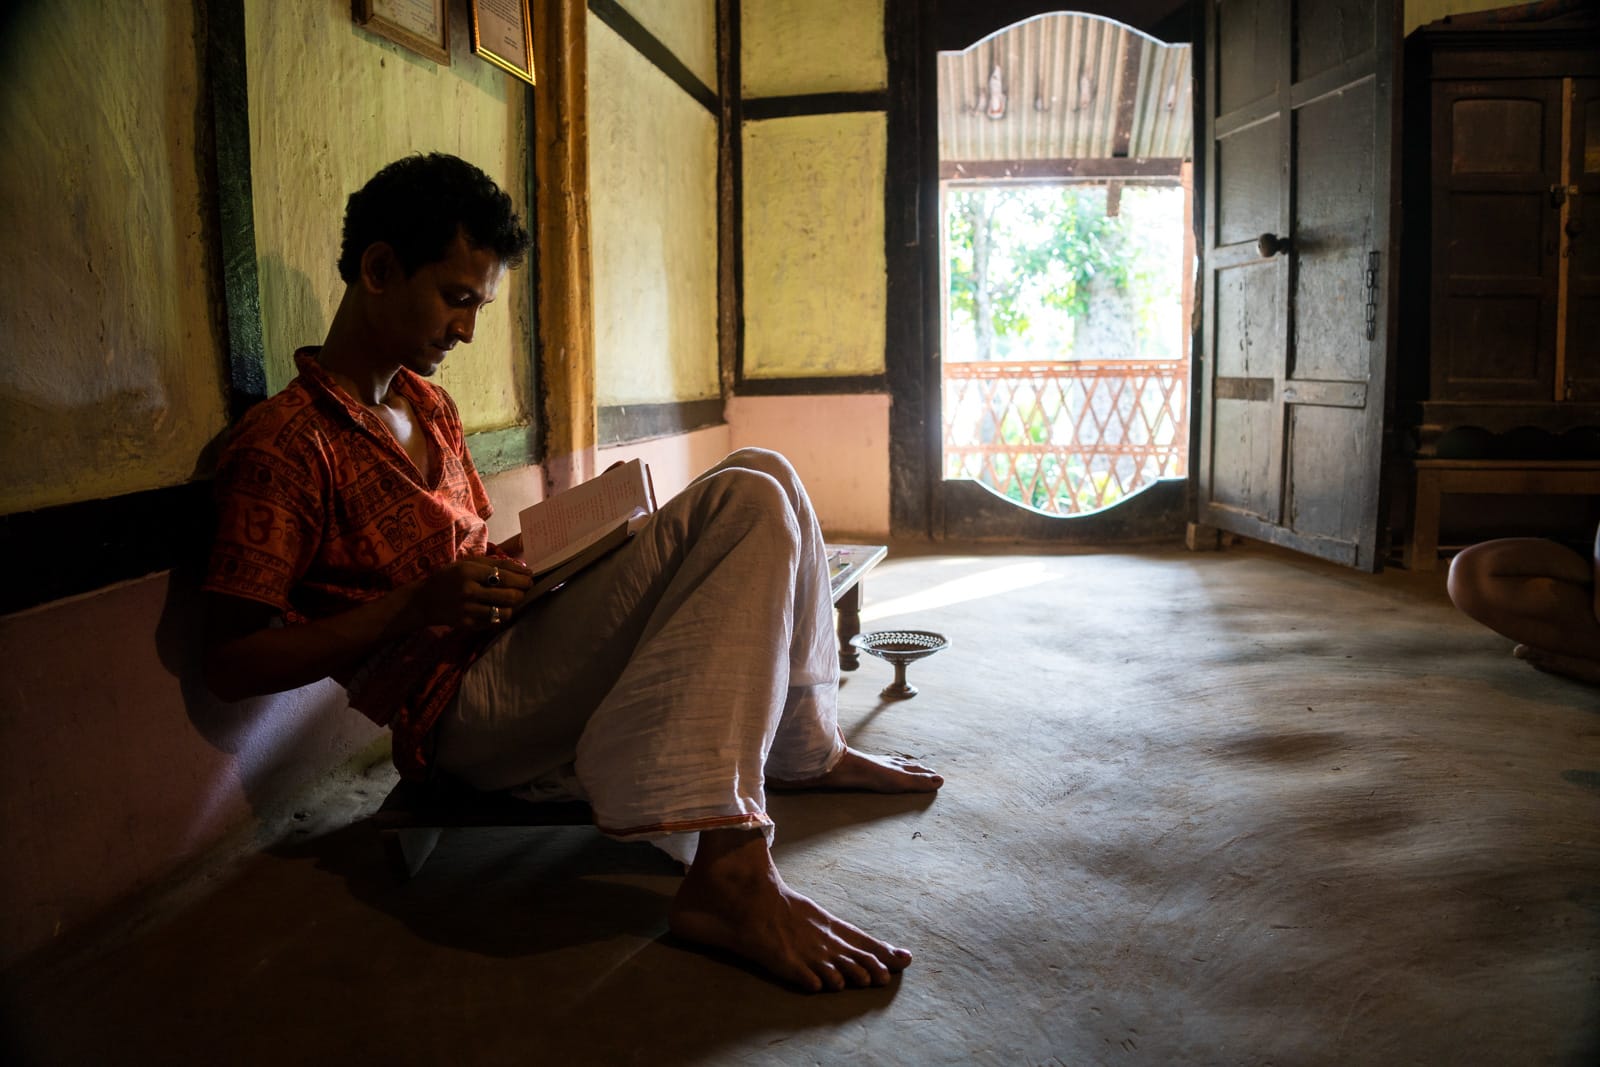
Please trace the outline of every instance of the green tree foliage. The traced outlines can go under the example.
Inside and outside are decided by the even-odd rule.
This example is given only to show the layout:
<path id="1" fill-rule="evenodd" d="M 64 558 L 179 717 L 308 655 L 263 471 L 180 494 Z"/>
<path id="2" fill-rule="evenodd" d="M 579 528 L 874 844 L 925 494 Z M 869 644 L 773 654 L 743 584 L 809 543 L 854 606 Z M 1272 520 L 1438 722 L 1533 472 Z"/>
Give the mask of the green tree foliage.
<path id="1" fill-rule="evenodd" d="M 1179 265 L 1172 244 L 1181 249 L 1181 192 L 1175 189 L 1124 189 L 1121 211 L 1117 216 L 1106 215 L 1106 186 L 1076 184 L 987 186 L 952 189 L 948 197 L 947 246 L 951 324 L 963 324 L 973 332 L 976 359 L 996 358 L 1013 343 L 1026 344 L 1033 333 L 1049 335 L 1043 342 L 1054 350 L 1032 358 L 1068 357 L 1073 329 L 1065 320 L 1082 321 L 1090 315 L 1090 298 L 1126 303 L 1138 324 L 1141 343 L 1158 331 L 1159 306 L 1176 301 Z"/>

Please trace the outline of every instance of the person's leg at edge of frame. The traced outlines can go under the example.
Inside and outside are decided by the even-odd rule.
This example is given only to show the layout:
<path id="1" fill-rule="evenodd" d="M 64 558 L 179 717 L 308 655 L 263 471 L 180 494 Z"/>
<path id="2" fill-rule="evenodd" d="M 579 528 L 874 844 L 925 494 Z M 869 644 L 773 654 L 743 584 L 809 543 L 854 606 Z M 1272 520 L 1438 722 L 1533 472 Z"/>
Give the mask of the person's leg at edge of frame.
<path id="1" fill-rule="evenodd" d="M 1553 541 L 1534 538 L 1509 538 L 1480 543 L 1463 550 L 1452 560 L 1447 585 L 1452 602 L 1467 615 L 1518 644 L 1514 654 L 1540 669 L 1600 685 L 1600 533 L 1598 529 L 1590 560 Z"/>

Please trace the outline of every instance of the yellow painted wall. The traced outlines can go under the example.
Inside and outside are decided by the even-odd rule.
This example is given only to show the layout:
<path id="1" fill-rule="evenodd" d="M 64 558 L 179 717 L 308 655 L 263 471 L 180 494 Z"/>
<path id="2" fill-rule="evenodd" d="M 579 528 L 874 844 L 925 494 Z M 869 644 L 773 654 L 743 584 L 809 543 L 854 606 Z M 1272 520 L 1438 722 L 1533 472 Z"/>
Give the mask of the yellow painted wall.
<path id="1" fill-rule="evenodd" d="M 713 92 L 717 91 L 715 0 L 623 0 L 622 5 L 638 22 L 672 51 L 675 56 Z"/>
<path id="2" fill-rule="evenodd" d="M 1404 31 L 1407 35 L 1415 29 L 1448 15 L 1480 11 L 1509 6 L 1507 0 L 1404 0 Z"/>
<path id="3" fill-rule="evenodd" d="M 717 233 L 715 117 L 593 15 L 588 23 L 590 175 L 597 404 L 604 406 L 711 398 L 719 393 L 716 290 Z"/>
<path id="4" fill-rule="evenodd" d="M 748 122 L 743 129 L 744 217 L 745 376 L 755 378 L 842 376 L 884 373 L 885 363 L 886 267 L 884 248 L 884 193 L 887 121 L 882 113 L 852 113 Z"/>
<path id="5" fill-rule="evenodd" d="M 451 66 L 442 66 L 365 31 L 351 20 L 349 5 L 246 0 L 253 194 L 269 393 L 279 390 L 291 377 L 294 348 L 321 342 L 344 289 L 336 267 L 345 199 L 387 162 L 413 152 L 444 151 L 474 162 L 507 190 L 527 222 L 523 83 L 472 55 L 465 5 L 451 4 Z M 435 379 L 455 397 L 469 433 L 523 422 L 532 401 L 521 388 L 531 356 L 527 266 L 507 276 L 497 302 L 480 314 L 473 344 L 455 351 Z"/>
<path id="6" fill-rule="evenodd" d="M 200 187 L 209 161 L 196 157 L 197 56 L 192 4 L 33 4 L 8 25 L 7 60 L 0 68 L 0 243 L 9 258 L 0 298 L 0 462 L 5 469 L 0 512 L 8 513 L 188 482 L 205 444 L 225 427 L 223 359 L 210 304 L 217 265 L 208 260 Z"/>
<path id="7" fill-rule="evenodd" d="M 741 82 L 746 98 L 832 92 L 872 91 L 887 87 L 887 63 L 884 46 L 883 3 L 879 0 L 740 0 Z"/>

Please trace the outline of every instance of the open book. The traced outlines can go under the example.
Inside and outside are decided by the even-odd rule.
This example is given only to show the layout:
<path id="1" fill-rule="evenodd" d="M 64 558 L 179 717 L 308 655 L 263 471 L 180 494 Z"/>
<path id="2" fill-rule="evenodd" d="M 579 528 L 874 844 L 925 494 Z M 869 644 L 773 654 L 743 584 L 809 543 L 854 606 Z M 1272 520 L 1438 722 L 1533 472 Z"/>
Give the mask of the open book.
<path id="1" fill-rule="evenodd" d="M 623 543 L 655 509 L 655 498 L 648 467 L 636 459 L 613 467 L 595 478 L 524 509 L 519 513 L 523 554 L 535 580 L 527 599 L 532 599 L 558 586 Z"/>

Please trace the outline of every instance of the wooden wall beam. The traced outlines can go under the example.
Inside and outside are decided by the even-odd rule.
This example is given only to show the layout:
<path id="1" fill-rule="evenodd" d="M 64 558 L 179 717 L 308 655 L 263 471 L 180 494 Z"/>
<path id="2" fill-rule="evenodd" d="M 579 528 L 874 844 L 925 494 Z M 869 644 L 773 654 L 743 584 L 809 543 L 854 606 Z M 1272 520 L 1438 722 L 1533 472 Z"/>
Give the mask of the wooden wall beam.
<path id="1" fill-rule="evenodd" d="M 720 394 L 724 397 L 732 395 L 742 363 L 743 334 L 742 131 L 740 43 L 740 12 L 737 0 L 717 0 L 718 98 L 718 170 L 717 181 L 718 209 L 718 325 Z"/>
<path id="2" fill-rule="evenodd" d="M 594 475 L 597 434 L 587 131 L 587 7 L 583 0 L 533 0 L 535 48 L 539 68 L 530 135 L 535 179 L 535 249 L 533 266 L 537 274 L 537 349 L 543 468 L 547 493 L 559 492 Z"/>

